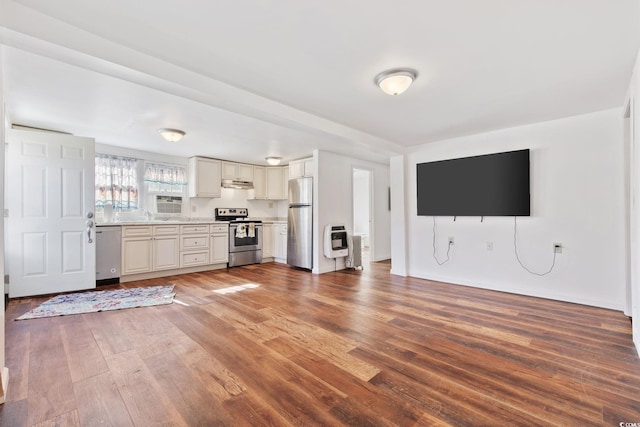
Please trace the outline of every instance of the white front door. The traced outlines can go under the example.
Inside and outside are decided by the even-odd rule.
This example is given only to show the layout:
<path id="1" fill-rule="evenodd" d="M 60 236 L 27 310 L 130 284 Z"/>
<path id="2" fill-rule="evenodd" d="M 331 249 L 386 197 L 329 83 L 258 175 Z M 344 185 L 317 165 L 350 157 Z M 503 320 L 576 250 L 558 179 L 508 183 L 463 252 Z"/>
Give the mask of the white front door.
<path id="1" fill-rule="evenodd" d="M 6 158 L 6 200 L 5 207 L 8 211 L 8 239 L 5 253 L 8 267 L 10 298 L 95 288 L 94 180 L 95 156 L 95 143 L 93 139 L 53 133 L 9 130 L 7 134 L 8 150 Z"/>

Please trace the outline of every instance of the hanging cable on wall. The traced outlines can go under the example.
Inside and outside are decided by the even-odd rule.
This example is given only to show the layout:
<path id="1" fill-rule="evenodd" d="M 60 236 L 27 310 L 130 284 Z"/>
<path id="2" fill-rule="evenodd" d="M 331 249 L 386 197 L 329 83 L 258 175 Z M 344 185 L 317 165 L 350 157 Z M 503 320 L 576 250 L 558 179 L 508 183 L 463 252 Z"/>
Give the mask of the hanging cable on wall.
<path id="1" fill-rule="evenodd" d="M 436 245 L 436 222 L 435 217 L 436 216 L 432 217 L 433 221 L 433 257 L 436 261 L 439 266 L 443 265 L 449 261 L 450 261 L 450 257 L 449 256 L 452 243 L 451 241 L 448 242 L 448 246 L 446 254 L 446 260 L 442 261 L 442 262 L 438 260 L 436 253 L 437 252 Z"/>
<path id="2" fill-rule="evenodd" d="M 514 216 L 514 233 L 513 238 L 515 255 L 517 260 L 521 267 L 531 274 L 539 276 L 544 276 L 550 273 L 554 269 L 556 258 L 557 253 L 554 248 L 554 252 L 551 266 L 547 272 L 541 273 L 536 272 L 531 270 L 525 266 L 519 257 L 517 246 L 517 218 L 518 217 Z"/>

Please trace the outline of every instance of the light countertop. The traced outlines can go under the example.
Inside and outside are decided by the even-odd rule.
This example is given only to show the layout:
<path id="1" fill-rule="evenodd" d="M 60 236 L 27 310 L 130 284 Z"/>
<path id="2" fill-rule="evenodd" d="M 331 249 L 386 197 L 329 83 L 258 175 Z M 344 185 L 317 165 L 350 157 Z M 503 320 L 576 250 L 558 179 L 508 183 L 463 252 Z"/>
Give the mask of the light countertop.
<path id="1" fill-rule="evenodd" d="M 100 227 L 113 226 L 129 226 L 160 225 L 178 225 L 201 224 L 228 224 L 228 221 L 219 221 L 212 218 L 183 218 L 179 219 L 167 219 L 141 220 L 109 222 L 97 222 L 96 226 Z M 276 224 L 287 223 L 287 219 L 279 217 L 270 217 L 262 218 L 258 217 L 248 218 L 250 220 L 261 221 L 266 224 Z"/>

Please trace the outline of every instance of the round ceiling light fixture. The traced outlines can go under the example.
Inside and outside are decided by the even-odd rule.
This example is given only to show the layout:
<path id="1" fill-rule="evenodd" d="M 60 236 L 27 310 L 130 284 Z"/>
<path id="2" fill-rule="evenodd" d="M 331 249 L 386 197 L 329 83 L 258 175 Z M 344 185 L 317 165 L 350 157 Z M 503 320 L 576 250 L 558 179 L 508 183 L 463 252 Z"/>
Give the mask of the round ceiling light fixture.
<path id="1" fill-rule="evenodd" d="M 414 70 L 406 68 L 402 68 L 400 69 L 393 69 L 382 72 L 376 76 L 374 80 L 376 85 L 379 86 L 382 91 L 389 95 L 397 95 L 405 92 L 417 77 L 417 72 Z"/>
<path id="2" fill-rule="evenodd" d="M 270 156 L 268 157 L 265 158 L 265 159 L 269 165 L 273 165 L 274 166 L 279 165 L 282 159 L 282 157 Z"/>
<path id="3" fill-rule="evenodd" d="M 178 129 L 162 128 L 163 129 L 158 129 L 158 132 L 162 135 L 164 139 L 170 142 L 177 142 L 181 140 L 185 135 L 184 131 Z"/>

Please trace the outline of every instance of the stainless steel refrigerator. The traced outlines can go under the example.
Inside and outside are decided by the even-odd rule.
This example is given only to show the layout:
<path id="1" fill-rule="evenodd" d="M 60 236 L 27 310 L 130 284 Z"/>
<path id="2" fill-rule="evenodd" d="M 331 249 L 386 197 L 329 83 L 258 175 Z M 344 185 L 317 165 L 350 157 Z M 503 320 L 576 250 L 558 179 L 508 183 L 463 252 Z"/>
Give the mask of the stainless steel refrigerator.
<path id="1" fill-rule="evenodd" d="M 313 258 L 312 243 L 312 232 L 313 228 L 312 213 L 313 179 L 310 177 L 303 178 L 291 179 L 288 184 L 289 192 L 287 255 L 287 263 L 292 266 L 307 269 L 312 269 Z"/>

